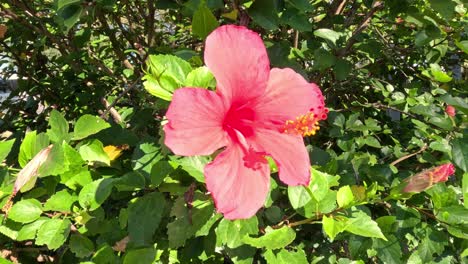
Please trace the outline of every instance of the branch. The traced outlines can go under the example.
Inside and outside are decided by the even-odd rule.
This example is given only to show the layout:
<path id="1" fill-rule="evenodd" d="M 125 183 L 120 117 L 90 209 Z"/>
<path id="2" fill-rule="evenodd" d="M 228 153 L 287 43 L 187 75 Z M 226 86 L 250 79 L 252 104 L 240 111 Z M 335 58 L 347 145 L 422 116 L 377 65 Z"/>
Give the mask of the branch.
<path id="1" fill-rule="evenodd" d="M 345 47 L 339 51 L 337 55 L 338 57 L 342 57 L 348 54 L 350 51 L 352 47 L 356 42 L 357 40 L 357 36 L 361 33 L 368 27 L 373 15 L 378 11 L 382 9 L 384 6 L 383 2 L 378 0 L 373 3 L 372 7 L 361 23 L 355 30 L 352 34 L 352 35 L 349 39 Z"/>
<path id="2" fill-rule="evenodd" d="M 414 156 L 423 152 L 428 148 L 427 144 L 424 144 L 418 151 L 404 156 L 399 158 L 391 163 L 389 164 L 393 166 L 394 166 L 399 163 Z"/>

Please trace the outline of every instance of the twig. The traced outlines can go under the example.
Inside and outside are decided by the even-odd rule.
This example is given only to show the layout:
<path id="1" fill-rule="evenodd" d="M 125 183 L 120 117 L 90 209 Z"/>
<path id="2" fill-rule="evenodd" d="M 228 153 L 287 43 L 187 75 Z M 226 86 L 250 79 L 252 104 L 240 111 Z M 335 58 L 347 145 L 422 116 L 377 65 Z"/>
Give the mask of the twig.
<path id="1" fill-rule="evenodd" d="M 298 48 L 299 36 L 299 31 L 297 30 L 295 31 L 294 44 L 294 48 L 296 49 Z"/>
<path id="2" fill-rule="evenodd" d="M 368 27 L 372 17 L 377 11 L 383 8 L 383 2 L 381 1 L 374 1 L 372 7 L 364 19 L 361 23 L 355 30 L 352 34 L 352 35 L 349 39 L 345 47 L 339 51 L 337 55 L 338 57 L 342 57 L 348 54 L 353 46 L 357 40 L 356 41 L 357 36 L 361 33 Z"/>
<path id="3" fill-rule="evenodd" d="M 396 160 L 389 164 L 393 166 L 394 166 L 399 163 L 414 156 L 419 154 L 425 151 L 427 148 L 428 147 L 427 144 L 424 144 L 418 151 L 404 156 Z"/>
<path id="4" fill-rule="evenodd" d="M 348 1 L 349 0 L 343 0 L 338 6 L 336 10 L 335 11 L 335 15 L 340 15 L 342 12 L 344 8 L 344 7 Z"/>

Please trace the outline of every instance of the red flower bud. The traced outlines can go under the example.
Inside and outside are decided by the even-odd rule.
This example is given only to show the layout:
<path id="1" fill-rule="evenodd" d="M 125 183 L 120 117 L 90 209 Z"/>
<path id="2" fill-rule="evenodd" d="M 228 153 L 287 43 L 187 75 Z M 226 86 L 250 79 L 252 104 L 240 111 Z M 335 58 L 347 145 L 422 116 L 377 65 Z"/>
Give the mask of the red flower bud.
<path id="1" fill-rule="evenodd" d="M 448 163 L 439 166 L 431 168 L 427 170 L 423 171 L 404 180 L 407 184 L 402 191 L 405 193 L 410 193 L 408 192 L 418 193 L 423 191 L 429 188 L 435 184 L 441 182 L 447 181 L 449 176 L 453 175 L 455 173 L 455 169 L 454 164 Z"/>
<path id="2" fill-rule="evenodd" d="M 448 105 L 445 110 L 445 111 L 449 116 L 454 117 L 456 113 L 456 111 L 454 107 L 450 105 Z"/>

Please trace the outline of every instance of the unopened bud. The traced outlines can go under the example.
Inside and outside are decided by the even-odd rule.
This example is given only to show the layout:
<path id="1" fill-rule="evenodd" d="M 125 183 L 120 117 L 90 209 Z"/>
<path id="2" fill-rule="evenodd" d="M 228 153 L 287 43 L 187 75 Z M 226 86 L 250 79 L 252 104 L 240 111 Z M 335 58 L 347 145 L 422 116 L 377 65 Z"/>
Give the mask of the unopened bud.
<path id="1" fill-rule="evenodd" d="M 423 191 L 429 188 L 435 184 L 440 182 L 444 182 L 448 180 L 449 176 L 453 175 L 455 173 L 455 169 L 454 164 L 448 163 L 439 166 L 428 169 L 405 179 L 404 182 L 406 185 L 402 192 L 405 193 L 418 193 Z"/>
<path id="2" fill-rule="evenodd" d="M 448 105 L 445 110 L 445 111 L 450 117 L 454 117 L 456 113 L 456 111 L 454 107 L 450 105 Z"/>

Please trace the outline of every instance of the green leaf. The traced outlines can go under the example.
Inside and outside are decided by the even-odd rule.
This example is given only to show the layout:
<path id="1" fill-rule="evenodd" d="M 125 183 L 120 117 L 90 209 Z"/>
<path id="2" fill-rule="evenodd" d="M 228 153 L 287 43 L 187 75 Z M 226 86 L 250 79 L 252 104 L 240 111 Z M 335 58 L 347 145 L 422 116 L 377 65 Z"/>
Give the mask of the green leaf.
<path id="1" fill-rule="evenodd" d="M 81 207 L 92 211 L 98 208 L 108 197 L 111 193 L 113 185 L 113 179 L 99 179 L 88 184 L 84 186 L 81 190 L 79 194 L 78 200 Z"/>
<path id="2" fill-rule="evenodd" d="M 401 248 L 399 239 L 394 235 L 390 234 L 391 235 L 387 235 L 387 241 L 380 239 L 372 239 L 373 242 L 371 247 L 377 251 L 377 256 L 382 262 L 383 263 L 404 263 L 400 261 L 402 256 L 403 256 Z"/>
<path id="3" fill-rule="evenodd" d="M 362 211 L 352 212 L 352 218 L 349 218 L 346 223 L 345 230 L 351 233 L 362 236 L 367 237 L 371 237 L 380 238 L 386 241 L 387 240 L 380 229 L 377 223 L 369 216 Z"/>
<path id="4" fill-rule="evenodd" d="M 152 238 L 159 225 L 166 206 L 166 201 L 163 195 L 158 192 L 153 192 L 131 201 L 128 207 L 128 230 L 131 242 L 136 246 L 148 245 L 151 244 Z"/>
<path id="5" fill-rule="evenodd" d="M 46 202 L 44 205 L 44 211 L 52 211 L 67 212 L 71 212 L 71 207 L 74 202 L 78 200 L 78 197 L 74 195 L 70 194 L 71 193 L 67 190 L 62 190 L 58 192 L 57 192 L 50 197 Z"/>
<path id="6" fill-rule="evenodd" d="M 128 251 L 125 255 L 123 259 L 123 264 L 132 264 L 136 263 L 143 264 L 148 264 L 157 263 L 155 262 L 156 254 L 156 250 L 153 248 L 139 248 L 141 249 L 136 249 Z"/>
<path id="7" fill-rule="evenodd" d="M 216 229 L 217 243 L 219 245 L 226 245 L 230 248 L 236 248 L 242 245 L 243 243 L 242 239 L 246 236 L 250 234 L 258 234 L 258 220 L 256 216 L 251 217 L 251 218 L 243 220 L 233 220 L 233 221 L 223 218 L 218 225 Z"/>
<path id="8" fill-rule="evenodd" d="M 194 69 L 187 76 L 186 80 L 185 81 L 185 86 L 188 87 L 192 87 L 211 88 L 215 88 L 216 86 L 216 81 L 213 75 L 210 71 L 206 66 L 205 66 Z"/>
<path id="9" fill-rule="evenodd" d="M 147 65 L 148 71 L 143 78 L 144 82 L 143 84 L 145 89 L 151 94 L 162 99 L 169 101 L 172 99 L 172 94 L 176 89 L 184 86 L 187 75 L 192 71 L 191 65 L 186 61 L 178 57 L 171 55 L 150 55 L 147 61 Z"/>
<path id="10" fill-rule="evenodd" d="M 275 256 L 273 252 L 269 249 L 264 255 L 266 259 L 268 264 L 288 264 L 292 263 L 297 264 L 307 264 L 309 263 L 307 259 L 307 257 L 305 253 L 302 249 L 297 249 L 297 251 L 290 251 L 285 249 L 281 249 Z"/>
<path id="11" fill-rule="evenodd" d="M 317 201 L 322 201 L 320 200 L 324 199 L 328 192 L 329 188 L 327 177 L 327 174 L 326 174 L 314 169 L 311 169 L 311 181 L 309 185 L 309 188 L 312 194 Z"/>
<path id="12" fill-rule="evenodd" d="M 421 228 L 422 235 L 420 236 L 421 241 L 417 249 L 417 252 L 421 259 L 423 263 L 427 263 L 433 260 L 435 255 L 441 254 L 444 250 L 445 247 L 448 243 L 448 237 L 443 232 L 435 230 L 431 227 L 424 224 Z"/>
<path id="13" fill-rule="evenodd" d="M 352 66 L 347 60 L 342 59 L 338 59 L 333 69 L 337 80 L 340 81 L 344 80 L 347 78 L 351 71 L 353 67 Z"/>
<path id="14" fill-rule="evenodd" d="M 322 48 L 321 48 L 314 50 L 314 68 L 318 69 L 319 70 L 324 70 L 328 68 L 333 66 L 335 64 L 336 58 L 333 54 L 326 50 Z"/>
<path id="15" fill-rule="evenodd" d="M 133 154 L 132 159 L 133 170 L 142 174 L 145 178 L 149 180 L 151 178 L 151 174 L 153 166 L 159 162 L 163 157 L 160 147 L 154 142 L 148 141 L 143 141 L 136 147 Z"/>
<path id="16" fill-rule="evenodd" d="M 344 231 L 345 227 L 345 223 L 344 222 L 348 219 L 344 217 L 334 218 L 333 216 L 329 217 L 328 218 L 325 214 L 322 219 L 322 224 L 324 232 L 329 236 L 332 241 L 333 241 L 338 234 Z"/>
<path id="17" fill-rule="evenodd" d="M 275 1 L 269 0 L 255 0 L 248 10 L 248 12 L 253 21 L 262 27 L 268 30 L 274 30 L 278 28 L 278 14 Z"/>
<path id="18" fill-rule="evenodd" d="M 297 9 L 303 11 L 310 11 L 314 9 L 313 5 L 311 4 L 309 0 L 287 0 L 287 2 L 288 2 L 292 5 Z"/>
<path id="19" fill-rule="evenodd" d="M 456 46 L 462 50 L 465 54 L 468 54 L 468 40 L 463 40 L 465 41 L 459 41 L 461 42 L 455 41 Z"/>
<path id="20" fill-rule="evenodd" d="M 314 31 L 314 35 L 318 37 L 322 38 L 331 42 L 335 47 L 336 45 L 336 41 L 341 37 L 341 33 L 339 33 L 333 30 L 325 28 L 321 28 Z"/>
<path id="21" fill-rule="evenodd" d="M 296 238 L 296 234 L 294 230 L 288 226 L 284 226 L 278 229 L 272 229 L 271 227 L 267 227 L 263 236 L 257 238 L 253 238 L 249 236 L 245 236 L 243 239 L 243 242 L 254 247 L 259 248 L 273 249 L 277 249 L 285 247 L 291 243 Z"/>
<path id="22" fill-rule="evenodd" d="M 224 249 L 232 262 L 235 264 L 252 264 L 257 250 L 247 245 L 243 245 L 233 249 L 232 248 L 226 247 Z"/>
<path id="23" fill-rule="evenodd" d="M 83 6 L 80 4 L 70 4 L 65 6 L 57 11 L 57 16 L 59 17 L 59 21 L 64 24 L 65 30 L 63 31 L 67 32 L 78 22 L 84 10 Z"/>
<path id="24" fill-rule="evenodd" d="M 110 127 L 110 124 L 105 121 L 102 119 L 96 116 L 90 115 L 86 114 L 88 115 L 84 115 L 78 119 L 75 125 L 73 136 L 73 140 L 78 140 L 83 139 L 89 136 L 97 133 L 105 129 Z"/>
<path id="25" fill-rule="evenodd" d="M 354 199 L 353 193 L 349 185 L 340 188 L 337 193 L 337 202 L 339 207 L 342 208 L 348 208 L 353 203 Z"/>
<path id="26" fill-rule="evenodd" d="M 458 97 L 454 97 L 447 93 L 441 96 L 440 99 L 441 100 L 446 103 L 453 106 L 458 110 L 460 110 L 464 112 L 466 114 L 468 114 L 468 103 L 462 98 Z"/>
<path id="27" fill-rule="evenodd" d="M 19 156 L 18 157 L 18 161 L 21 167 L 23 167 L 40 151 L 49 145 L 49 139 L 46 134 L 42 133 L 36 135 L 36 131 L 31 131 L 33 132 L 26 133 L 25 137 L 22 142 L 20 146 Z"/>
<path id="28" fill-rule="evenodd" d="M 44 223 L 49 219 L 45 217 L 42 217 L 30 223 L 23 226 L 19 231 L 16 240 L 21 241 L 30 240 L 35 239 L 37 231 L 42 225 Z"/>
<path id="29" fill-rule="evenodd" d="M 75 4 L 79 4 L 84 0 L 57 0 L 56 3 L 57 7 L 56 5 L 56 10 L 59 10 L 69 5 Z"/>
<path id="30" fill-rule="evenodd" d="M 452 155 L 454 163 L 465 172 L 468 172 L 468 138 L 458 138 L 451 141 L 452 149 Z"/>
<path id="31" fill-rule="evenodd" d="M 444 72 L 438 64 L 433 64 L 435 63 L 431 64 L 430 65 L 430 71 L 432 76 L 436 81 L 445 83 L 448 82 L 449 82 L 453 79 L 448 74 Z"/>
<path id="32" fill-rule="evenodd" d="M 7 157 L 11 150 L 16 139 L 13 139 L 9 140 L 0 142 L 0 162 L 1 164 L 6 157 Z"/>
<path id="33" fill-rule="evenodd" d="M 312 198 L 309 193 L 310 191 L 307 190 L 308 187 L 302 186 L 288 186 L 288 197 L 291 204 L 294 209 L 300 208 L 307 204 Z"/>
<path id="34" fill-rule="evenodd" d="M 125 174 L 118 178 L 114 181 L 114 185 L 118 191 L 131 191 L 140 190 L 144 188 L 146 183 L 145 177 L 139 173 L 132 171 Z"/>
<path id="35" fill-rule="evenodd" d="M 205 1 L 201 1 L 201 2 L 198 8 L 194 13 L 192 21 L 192 30 L 193 34 L 201 38 L 201 39 L 205 39 L 213 30 L 219 26 L 219 24 L 216 18 L 211 11 L 206 5 Z"/>
<path id="36" fill-rule="evenodd" d="M 187 156 L 189 157 L 176 158 L 172 158 L 171 156 L 171 161 L 170 163 L 176 166 L 178 165 L 191 176 L 197 180 L 199 182 L 205 182 L 204 175 L 204 169 L 207 163 L 208 163 L 212 160 L 207 156 Z"/>
<path id="37" fill-rule="evenodd" d="M 174 169 L 170 164 L 170 163 L 164 160 L 157 162 L 152 168 L 150 177 L 151 183 L 151 184 L 155 186 L 159 186 L 164 180 L 167 177 L 174 171 Z"/>
<path id="38" fill-rule="evenodd" d="M 71 252 L 75 254 L 78 258 L 82 258 L 90 256 L 94 251 L 94 245 L 92 241 L 87 237 L 79 234 L 72 234 L 70 237 L 69 245 Z"/>
<path id="39" fill-rule="evenodd" d="M 119 263 L 120 259 L 114 253 L 113 249 L 107 244 L 101 244 L 100 247 L 93 256 L 92 259 L 93 263 L 106 264 L 110 264 Z"/>
<path id="40" fill-rule="evenodd" d="M 468 208 L 468 172 L 466 172 L 463 174 L 462 183 L 462 191 L 464 200 L 464 204 L 465 208 Z"/>
<path id="41" fill-rule="evenodd" d="M 29 223 L 39 218 L 42 213 L 42 207 L 39 201 L 35 199 L 26 199 L 18 202 L 13 205 L 9 212 L 8 217 L 10 219 L 17 222 L 24 223 Z"/>
<path id="42" fill-rule="evenodd" d="M 59 248 L 65 242 L 68 237 L 70 230 L 71 224 L 68 219 L 61 220 L 63 219 L 49 219 L 42 224 L 37 233 L 36 244 L 39 245 L 46 245 L 50 250 L 54 250 Z"/>
<path id="43" fill-rule="evenodd" d="M 54 144 L 51 149 L 47 157 L 47 158 L 38 170 L 39 176 L 45 177 L 43 176 L 57 175 L 61 174 L 68 170 L 68 162 L 65 161 L 65 156 L 62 145 L 58 144 Z"/>
<path id="44" fill-rule="evenodd" d="M 443 0 L 445 1 L 437 0 L 429 0 L 429 2 L 432 8 L 436 11 L 445 19 L 449 21 L 450 20 L 454 17 L 455 13 L 455 8 L 457 4 L 451 0 Z"/>
<path id="45" fill-rule="evenodd" d="M 213 215 L 214 207 L 210 197 L 204 195 L 198 192 L 195 192 L 192 207 L 189 211 L 185 206 L 185 202 L 183 197 L 179 197 L 176 201 L 171 211 L 171 216 L 176 216 L 175 220 L 167 225 L 167 232 L 169 239 L 169 248 L 177 248 L 183 246 L 186 240 L 194 236 L 198 230 L 200 230 Z"/>
<path id="46" fill-rule="evenodd" d="M 61 113 L 54 109 L 53 111 L 52 109 L 49 119 L 49 123 L 50 129 L 47 130 L 47 134 L 52 142 L 57 143 L 61 143 L 62 140 L 65 140 L 67 143 L 70 139 L 70 137 L 68 133 L 69 131 L 69 127 L 68 123 Z"/>
<path id="47" fill-rule="evenodd" d="M 437 219 L 438 219 L 443 222 L 450 224 L 457 225 L 468 225 L 468 209 L 461 205 L 452 205 L 454 206 L 444 207 L 439 209 L 436 214 Z"/>
<path id="48" fill-rule="evenodd" d="M 79 146 L 79 150 L 78 148 L 79 153 L 83 159 L 89 162 L 95 162 L 104 164 L 108 166 L 110 166 L 110 159 L 106 152 L 105 151 L 102 142 L 96 139 L 91 139 L 93 140 L 88 140 L 83 142 Z"/>

